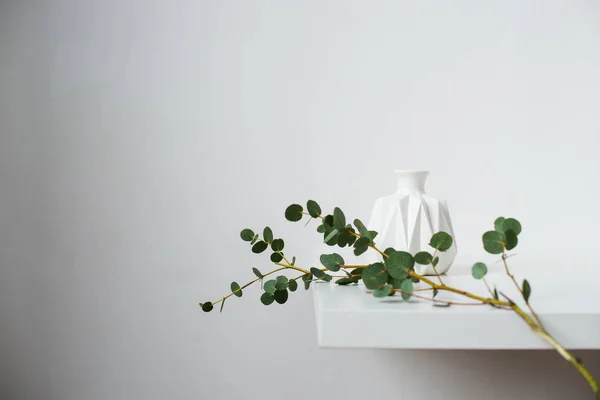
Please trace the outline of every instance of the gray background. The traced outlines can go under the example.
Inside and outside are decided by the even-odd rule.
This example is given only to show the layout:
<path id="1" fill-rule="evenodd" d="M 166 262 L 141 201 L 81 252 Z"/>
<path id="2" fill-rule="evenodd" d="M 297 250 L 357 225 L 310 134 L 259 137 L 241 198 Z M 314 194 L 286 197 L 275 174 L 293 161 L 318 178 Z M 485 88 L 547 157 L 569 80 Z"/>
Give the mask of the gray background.
<path id="1" fill-rule="evenodd" d="M 600 4 L 594 1 L 164 1 L 0 1 L 0 392 L 2 399 L 304 399 L 308 398 L 497 399 L 591 399 L 584 381 L 554 352 L 394 351 L 317 349 L 311 294 L 296 292 L 285 307 L 263 307 L 257 287 L 247 290 L 243 298 L 227 301 L 224 314 L 203 314 L 196 304 L 225 295 L 230 282 L 252 279 L 251 266 L 269 269 L 265 257 L 253 255 L 238 236 L 242 227 L 260 228 L 269 223 L 302 265 L 310 265 L 324 248 L 313 229 L 285 222 L 282 212 L 288 204 L 314 198 L 327 208 L 341 206 L 349 216 L 367 218 L 375 198 L 394 190 L 393 168 L 429 169 L 428 191 L 449 201 L 459 244 L 459 264 L 488 259 L 480 247 L 479 237 L 499 214 L 521 218 L 525 228 L 515 265 L 566 269 L 565 288 L 576 290 L 579 268 L 595 266 L 599 212 Z M 577 352 L 595 374 L 600 377 L 600 352 Z"/>

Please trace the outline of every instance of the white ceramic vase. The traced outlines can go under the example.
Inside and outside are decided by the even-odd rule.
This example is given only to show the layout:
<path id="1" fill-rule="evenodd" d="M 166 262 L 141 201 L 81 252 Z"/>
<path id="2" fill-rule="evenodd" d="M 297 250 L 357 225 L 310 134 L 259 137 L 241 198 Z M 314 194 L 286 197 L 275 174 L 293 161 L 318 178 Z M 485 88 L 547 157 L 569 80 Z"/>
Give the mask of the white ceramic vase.
<path id="1" fill-rule="evenodd" d="M 428 245 L 432 235 L 437 232 L 444 231 L 450 234 L 454 239 L 454 234 L 451 222 L 447 203 L 428 195 L 425 191 L 425 181 L 430 172 L 426 171 L 419 171 L 397 170 L 397 190 L 394 194 L 377 199 L 367 229 L 378 231 L 378 235 L 375 240 L 377 246 L 383 250 L 390 247 L 400 251 L 406 251 L 414 255 L 421 251 L 428 251 L 433 254 L 434 249 Z M 438 252 L 439 262 L 436 267 L 439 273 L 446 273 L 450 268 L 456 256 L 457 249 L 455 240 L 452 246 L 447 252 Z M 422 275 L 434 275 L 436 271 L 429 265 L 415 264 L 415 271 Z M 381 260 L 369 255 L 368 262 L 377 262 Z"/>

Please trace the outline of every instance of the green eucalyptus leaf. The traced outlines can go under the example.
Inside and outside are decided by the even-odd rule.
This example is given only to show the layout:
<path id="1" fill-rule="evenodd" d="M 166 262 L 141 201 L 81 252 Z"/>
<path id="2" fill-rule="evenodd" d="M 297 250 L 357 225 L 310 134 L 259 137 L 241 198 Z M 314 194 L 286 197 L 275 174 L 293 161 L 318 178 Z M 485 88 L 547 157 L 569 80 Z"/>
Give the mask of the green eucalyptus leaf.
<path id="1" fill-rule="evenodd" d="M 395 289 L 400 289 L 403 281 L 405 280 L 403 279 L 394 278 L 391 276 L 389 276 L 387 282 L 390 285 Z"/>
<path id="2" fill-rule="evenodd" d="M 427 265 L 431 263 L 433 258 L 433 256 L 428 252 L 425 251 L 415 254 L 414 259 L 415 262 L 422 265 Z"/>
<path id="3" fill-rule="evenodd" d="M 275 263 L 279 263 L 283 258 L 283 257 L 280 253 L 276 252 L 275 252 L 271 254 L 270 259 L 271 261 Z"/>
<path id="4" fill-rule="evenodd" d="M 346 277 L 347 278 L 341 278 L 335 281 L 336 284 L 341 285 L 346 285 L 353 284 L 358 282 L 358 280 L 359 279 Z"/>
<path id="5" fill-rule="evenodd" d="M 388 274 L 383 263 L 375 263 L 364 269 L 362 274 L 362 278 L 365 285 L 368 289 L 373 290 L 378 288 L 386 283 L 388 279 Z"/>
<path id="6" fill-rule="evenodd" d="M 409 300 L 413 292 L 413 284 L 412 280 L 408 279 L 407 279 L 402 282 L 400 289 L 402 292 L 402 297 L 405 301 Z"/>
<path id="7" fill-rule="evenodd" d="M 484 248 L 488 253 L 493 254 L 501 254 L 504 249 L 505 233 L 493 231 L 489 231 L 484 233 L 482 237 L 483 244 Z"/>
<path id="8" fill-rule="evenodd" d="M 531 287 L 528 281 L 525 279 L 523 282 L 522 286 L 523 296 L 527 303 L 531 294 Z"/>
<path id="9" fill-rule="evenodd" d="M 275 299 L 273 293 L 270 293 L 266 292 L 262 294 L 260 299 L 263 304 L 267 306 L 273 303 Z"/>
<path id="10" fill-rule="evenodd" d="M 233 294 L 238 297 L 242 297 L 243 294 L 241 289 L 238 283 L 234 281 L 235 282 L 232 282 L 230 287 Z"/>
<path id="11" fill-rule="evenodd" d="M 297 280 L 290 280 L 288 283 L 288 287 L 291 292 L 297 291 L 298 285 L 296 281 Z"/>
<path id="12" fill-rule="evenodd" d="M 369 247 L 370 242 L 369 238 L 365 237 L 360 237 L 362 238 L 357 239 L 355 243 L 354 244 L 354 253 L 357 257 L 358 256 L 362 254 L 368 250 L 368 245 Z"/>
<path id="13" fill-rule="evenodd" d="M 329 214 L 324 217 L 323 222 L 326 228 L 328 227 L 333 228 L 334 223 L 333 222 L 334 218 L 333 215 Z"/>
<path id="14" fill-rule="evenodd" d="M 285 211 L 285 217 L 287 220 L 292 222 L 296 222 L 302 219 L 302 215 L 303 209 L 301 205 L 295 204 L 291 204 Z"/>
<path id="15" fill-rule="evenodd" d="M 321 214 L 321 209 L 318 203 L 313 200 L 308 200 L 307 205 L 307 210 L 311 217 L 316 218 L 320 216 Z"/>
<path id="16" fill-rule="evenodd" d="M 331 271 L 336 272 L 340 270 L 340 265 L 344 265 L 344 259 L 340 255 L 336 253 L 330 254 L 324 254 L 320 256 L 320 261 L 322 265 L 326 268 Z"/>
<path id="17" fill-rule="evenodd" d="M 357 269 L 353 269 L 350 273 L 352 276 L 356 276 L 357 275 L 362 276 L 362 271 L 363 273 L 364 268 L 355 268 Z"/>
<path id="18" fill-rule="evenodd" d="M 312 283 L 313 275 L 311 274 L 307 274 L 302 276 L 302 279 L 304 283 L 305 290 L 308 290 L 310 286 L 311 281 Z"/>
<path id="19" fill-rule="evenodd" d="M 408 272 L 413 268 L 414 264 L 414 258 L 409 253 L 402 251 L 396 251 L 391 253 L 385 261 L 385 263 L 388 273 L 393 277 L 399 279 L 404 279 L 408 276 Z"/>
<path id="20" fill-rule="evenodd" d="M 213 307 L 213 306 L 212 302 L 207 302 L 203 303 L 200 303 L 200 305 L 202 309 L 204 312 L 208 312 L 212 311 Z"/>
<path id="21" fill-rule="evenodd" d="M 434 288 L 433 291 L 432 298 L 435 298 L 439 292 L 438 289 Z"/>
<path id="22" fill-rule="evenodd" d="M 295 265 L 296 259 L 296 258 L 294 255 L 292 258 L 291 265 Z"/>
<path id="23" fill-rule="evenodd" d="M 510 230 L 514 231 L 515 234 L 518 235 L 522 232 L 522 227 L 519 221 L 513 218 L 507 218 L 503 223 L 502 228 L 504 232 Z"/>
<path id="24" fill-rule="evenodd" d="M 440 303 L 436 302 L 432 305 L 435 307 L 439 307 L 444 308 L 450 307 L 452 305 L 449 303 Z"/>
<path id="25" fill-rule="evenodd" d="M 504 232 L 503 226 L 505 219 L 504 217 L 499 217 L 495 220 L 494 225 L 495 231 L 500 232 Z"/>
<path id="26" fill-rule="evenodd" d="M 432 264 L 435 268 L 438 265 L 439 261 L 439 257 L 437 256 L 432 260 Z"/>
<path id="27" fill-rule="evenodd" d="M 256 268 L 254 267 L 253 266 L 252 270 L 255 275 L 259 278 L 262 279 L 263 277 L 262 273 Z"/>
<path id="28" fill-rule="evenodd" d="M 264 228 L 263 233 L 263 238 L 265 242 L 272 243 L 273 241 L 273 233 L 270 227 L 269 228 L 268 226 Z"/>
<path id="29" fill-rule="evenodd" d="M 283 239 L 274 239 L 271 244 L 271 249 L 274 251 L 282 251 L 284 247 L 285 244 Z"/>
<path id="30" fill-rule="evenodd" d="M 278 304 L 284 304 L 288 299 L 288 291 L 285 289 L 281 290 L 277 290 L 273 295 L 275 300 Z"/>
<path id="31" fill-rule="evenodd" d="M 251 241 L 252 241 L 255 235 L 255 233 L 250 229 L 244 229 L 240 232 L 240 236 L 242 240 L 250 242 Z"/>
<path id="32" fill-rule="evenodd" d="M 321 278 L 320 279 L 326 282 L 330 282 L 333 278 L 331 275 L 327 274 L 326 274 Z"/>
<path id="33" fill-rule="evenodd" d="M 334 208 L 333 219 L 333 226 L 340 231 L 344 230 L 345 228 L 346 223 L 346 219 L 344 214 L 340 208 L 336 207 Z"/>
<path id="34" fill-rule="evenodd" d="M 493 296 L 495 300 L 499 300 L 498 292 L 496 287 L 494 287 L 494 289 Z"/>
<path id="35" fill-rule="evenodd" d="M 341 231 L 338 237 L 337 245 L 340 247 L 344 247 L 350 243 L 352 241 L 353 237 L 345 228 L 343 231 Z"/>
<path id="36" fill-rule="evenodd" d="M 276 284 L 277 284 L 276 280 L 269 280 L 264 283 L 264 287 L 263 287 L 265 292 L 272 294 L 277 290 L 276 288 Z"/>
<path id="37" fill-rule="evenodd" d="M 368 230 L 361 220 L 357 219 L 354 220 L 354 225 L 358 230 L 361 236 L 367 236 L 368 234 Z"/>
<path id="38" fill-rule="evenodd" d="M 506 250 L 511 250 L 515 248 L 518 244 L 518 235 L 511 229 L 509 229 L 504 232 L 506 240 L 505 242 L 506 246 Z"/>
<path id="39" fill-rule="evenodd" d="M 287 288 L 288 284 L 288 279 L 287 277 L 283 275 L 279 275 L 276 279 L 276 283 L 275 286 L 276 290 L 284 290 Z"/>
<path id="40" fill-rule="evenodd" d="M 221 303 L 220 309 L 219 311 L 221 314 L 224 307 L 225 301 L 227 299 L 223 299 Z"/>
<path id="41" fill-rule="evenodd" d="M 267 249 L 268 248 L 268 244 L 266 242 L 262 241 L 258 241 L 253 245 L 252 250 L 253 253 L 261 253 Z"/>
<path id="42" fill-rule="evenodd" d="M 325 226 L 322 224 L 317 227 L 317 232 L 320 233 L 324 233 L 325 231 Z"/>
<path id="43" fill-rule="evenodd" d="M 431 239 L 429 245 L 439 251 L 444 252 L 448 250 L 452 246 L 453 242 L 452 236 L 445 232 L 441 231 L 434 234 Z"/>
<path id="44" fill-rule="evenodd" d="M 313 267 L 311 267 L 310 270 L 313 276 L 317 278 L 323 278 L 326 274 L 325 272 L 317 268 Z"/>
<path id="45" fill-rule="evenodd" d="M 327 243 L 331 242 L 331 241 L 335 240 L 336 245 L 337 244 L 337 240 L 339 233 L 338 229 L 334 228 L 327 233 L 324 238 L 324 242 Z"/>
<path id="46" fill-rule="evenodd" d="M 472 276 L 476 279 L 481 279 L 487 274 L 488 270 L 487 265 L 481 262 L 476 262 L 472 267 Z"/>
<path id="47" fill-rule="evenodd" d="M 367 232 L 366 237 L 368 237 L 369 240 L 372 245 L 374 242 L 374 240 L 378 234 L 378 232 L 371 230 Z"/>
<path id="48" fill-rule="evenodd" d="M 382 298 L 390 296 L 391 293 L 392 295 L 392 289 L 390 286 L 386 285 L 376 289 L 375 290 L 373 294 L 375 296 L 373 297 Z"/>

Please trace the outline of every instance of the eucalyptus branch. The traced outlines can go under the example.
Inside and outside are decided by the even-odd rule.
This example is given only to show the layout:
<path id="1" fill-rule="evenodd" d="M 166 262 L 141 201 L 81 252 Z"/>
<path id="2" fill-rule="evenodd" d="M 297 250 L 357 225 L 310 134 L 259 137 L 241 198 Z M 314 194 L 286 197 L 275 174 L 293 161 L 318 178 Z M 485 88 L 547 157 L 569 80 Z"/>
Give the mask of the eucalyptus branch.
<path id="1" fill-rule="evenodd" d="M 243 229 L 240 234 L 241 238 L 252 245 L 252 252 L 258 254 L 271 248 L 270 260 L 277 268 L 265 274 L 253 268 L 257 278 L 241 287 L 235 281 L 231 285 L 231 293 L 213 303 L 199 303 L 204 311 L 211 311 L 214 304 L 221 302 L 221 310 L 226 299 L 234 295 L 241 297 L 243 289 L 277 272 L 288 270 L 300 272 L 299 276 L 290 279 L 282 274 L 264 283 L 261 302 L 267 306 L 275 302 L 283 304 L 287 301 L 289 292 L 295 292 L 298 286 L 297 280 L 302 280 L 307 290 L 314 281 L 332 281 L 335 277 L 337 285 L 353 285 L 362 280 L 368 291 L 378 298 L 384 298 L 398 293 L 405 302 L 414 297 L 442 307 L 469 305 L 486 305 L 515 312 L 539 336 L 547 342 L 584 377 L 596 395 L 600 400 L 600 388 L 590 373 L 582 364 L 580 360 L 576 358 L 550 335 L 529 303 L 532 288 L 526 279 L 521 287 L 508 267 L 506 251 L 516 248 L 521 230 L 520 222 L 512 218 L 498 218 L 494 223 L 494 230 L 484 233 L 482 239 L 484 249 L 490 254 L 501 255 L 505 271 L 517 288 L 532 315 L 526 313 L 513 301 L 500 292 L 506 300 L 500 300 L 496 287 L 492 290 L 485 277 L 488 271 L 487 265 L 481 262 L 474 263 L 471 271 L 473 278 L 483 281 L 490 297 L 480 296 L 445 284 L 436 266 L 439 260 L 438 253 L 448 251 L 453 244 L 453 239 L 447 232 L 437 232 L 431 238 L 429 245 L 434 252 L 421 251 L 414 255 L 393 248 L 379 249 L 374 241 L 378 233 L 369 229 L 358 219 L 348 224 L 344 214 L 337 206 L 331 214 L 323 215 L 320 207 L 314 200 L 308 200 L 306 212 L 301 205 L 293 204 L 285 210 L 285 218 L 293 222 L 300 221 L 305 214 L 321 222 L 316 231 L 322 234 L 324 243 L 329 246 L 352 247 L 357 257 L 370 249 L 382 256 L 382 261 L 366 265 L 348 265 L 339 253 L 324 254 L 320 256 L 321 267 L 302 268 L 295 265 L 295 257 L 290 262 L 283 252 L 284 239 L 275 239 L 269 226 L 264 228 L 262 239 L 250 229 Z M 431 265 L 439 284 L 415 271 L 415 264 Z M 441 291 L 450 292 L 472 300 L 468 302 L 438 299 L 434 297 Z M 433 290 L 432 297 L 420 295 L 414 292 Z M 420 282 L 428 287 L 415 289 L 415 282 Z M 333 275 L 329 273 L 343 271 L 347 276 Z"/>

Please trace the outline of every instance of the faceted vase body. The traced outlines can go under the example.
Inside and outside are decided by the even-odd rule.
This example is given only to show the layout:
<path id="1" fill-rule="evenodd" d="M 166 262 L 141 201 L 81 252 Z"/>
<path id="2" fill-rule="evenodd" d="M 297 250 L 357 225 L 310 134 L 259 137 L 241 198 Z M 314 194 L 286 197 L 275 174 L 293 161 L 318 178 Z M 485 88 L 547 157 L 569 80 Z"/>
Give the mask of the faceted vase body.
<path id="1" fill-rule="evenodd" d="M 434 249 L 429 244 L 432 234 L 443 230 L 454 238 L 454 234 L 447 204 L 425 193 L 425 182 L 429 171 L 395 171 L 398 179 L 397 190 L 394 194 L 377 199 L 367 229 L 378 231 L 378 235 L 375 240 L 377 246 L 383 250 L 389 247 L 414 254 L 424 250 L 433 253 Z M 449 270 L 457 254 L 456 241 L 447 252 L 438 252 L 439 262 L 436 268 L 440 274 Z M 436 275 L 431 265 L 425 265 L 415 264 L 415 271 L 422 275 Z M 368 261 L 377 263 L 379 260 L 370 255 Z"/>

